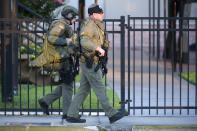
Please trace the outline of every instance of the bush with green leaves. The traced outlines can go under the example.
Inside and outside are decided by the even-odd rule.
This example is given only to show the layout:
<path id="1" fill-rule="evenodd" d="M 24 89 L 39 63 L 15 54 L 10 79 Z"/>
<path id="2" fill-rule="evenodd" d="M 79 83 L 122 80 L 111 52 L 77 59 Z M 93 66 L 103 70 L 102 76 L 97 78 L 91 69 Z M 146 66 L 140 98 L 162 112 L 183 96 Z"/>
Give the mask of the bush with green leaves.
<path id="1" fill-rule="evenodd" d="M 29 8 L 33 10 L 37 13 L 45 18 L 52 18 L 52 15 L 51 15 L 54 10 L 58 7 L 62 5 L 62 3 L 59 3 L 53 0 L 19 0 L 19 2 L 23 4 Z M 19 14 L 26 17 L 31 18 L 33 17 L 33 15 L 21 8 L 20 7 L 18 11 L 19 13 Z"/>
<path id="2" fill-rule="evenodd" d="M 35 58 L 36 57 L 34 53 L 29 53 L 28 49 L 24 46 L 20 46 L 20 49 L 18 53 L 20 55 L 24 54 L 28 54 L 32 57 L 30 58 Z M 36 51 L 37 53 L 41 53 L 42 51 L 42 47 L 38 45 L 35 45 L 35 43 L 30 43 L 29 46 L 30 49 Z"/>

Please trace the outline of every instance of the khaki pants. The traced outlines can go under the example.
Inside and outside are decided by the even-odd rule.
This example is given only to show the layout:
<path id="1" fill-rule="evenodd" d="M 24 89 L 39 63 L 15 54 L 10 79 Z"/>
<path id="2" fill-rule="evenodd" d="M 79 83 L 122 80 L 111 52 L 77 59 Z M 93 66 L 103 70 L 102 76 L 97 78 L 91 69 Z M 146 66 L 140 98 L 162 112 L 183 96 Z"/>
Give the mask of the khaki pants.
<path id="1" fill-rule="evenodd" d="M 100 69 L 96 72 L 94 70 L 96 66 L 96 64 L 93 64 L 93 67 L 90 69 L 89 70 L 86 66 L 86 63 L 80 63 L 81 69 L 82 69 L 82 73 L 80 82 L 80 86 L 76 94 L 73 99 L 68 111 L 68 116 L 77 118 L 78 117 L 79 109 L 82 104 L 90 91 L 91 87 L 92 88 L 101 104 L 107 116 L 110 117 L 117 113 L 117 110 L 112 107 L 109 102 L 109 100 L 106 94 L 105 87 L 105 86 L 102 80 L 102 73 Z"/>
<path id="2" fill-rule="evenodd" d="M 48 105 L 52 104 L 54 101 L 58 99 L 62 96 L 62 101 L 63 107 L 62 112 L 63 110 L 63 115 L 66 115 L 69 107 L 72 100 L 73 90 L 73 82 L 69 83 L 71 84 L 65 84 L 63 83 L 57 86 L 55 90 L 54 90 L 49 94 L 47 94 L 47 95 L 43 97 L 43 99 L 47 104 Z"/>

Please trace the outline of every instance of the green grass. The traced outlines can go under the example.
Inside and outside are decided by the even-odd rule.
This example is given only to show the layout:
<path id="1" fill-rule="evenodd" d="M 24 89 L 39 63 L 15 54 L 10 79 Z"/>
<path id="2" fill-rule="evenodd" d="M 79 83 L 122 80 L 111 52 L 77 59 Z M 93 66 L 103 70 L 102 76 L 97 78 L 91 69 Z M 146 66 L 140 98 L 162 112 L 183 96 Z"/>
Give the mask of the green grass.
<path id="1" fill-rule="evenodd" d="M 37 107 L 39 110 L 40 108 L 40 107 L 37 100 L 40 99 L 45 93 L 45 95 L 49 93 L 54 89 L 56 88 L 56 86 L 52 86 L 52 87 L 49 86 L 43 87 L 32 85 L 22 84 L 22 85 L 18 87 L 18 93 L 15 94 L 14 98 L 14 102 L 7 102 L 6 104 L 6 108 L 8 109 L 12 109 L 13 106 L 13 104 L 15 109 L 20 109 L 20 105 L 22 109 L 28 109 L 29 106 L 29 109 L 33 109 Z M 97 98 L 95 94 L 91 88 L 91 108 L 93 109 L 97 109 Z M 116 108 L 120 108 L 119 100 L 120 102 L 120 100 L 116 92 L 114 92 L 114 107 Z M 106 89 L 107 94 L 111 104 L 113 105 L 113 90 L 109 89 Z M 88 95 L 83 105 L 84 109 L 89 109 L 90 107 L 90 95 Z M 2 103 L 2 98 L 1 87 L 0 89 L 0 108 L 4 108 L 5 107 L 5 103 Z M 59 107 L 59 99 L 52 104 L 52 108 L 58 109 Z M 80 81 L 81 73 L 78 74 L 75 79 L 77 83 L 78 82 Z M 62 98 L 60 98 L 60 108 L 62 108 Z M 101 110 L 101 106 L 99 103 L 99 107 Z M 104 83 L 105 82 L 105 78 L 103 78 Z M 109 85 L 109 83 L 107 80 L 107 85 Z M 76 92 L 78 88 L 79 87 L 76 87 Z M 1 75 L 0 73 L 0 77 L 1 79 Z M 28 102 L 29 100 L 29 104 Z M 20 104 L 21 102 L 21 106 Z"/>
<path id="2" fill-rule="evenodd" d="M 194 85 L 196 82 L 196 72 L 189 72 L 189 82 L 193 83 Z M 186 80 L 188 80 L 188 72 L 183 72 L 181 73 L 181 77 L 182 77 Z"/>
<path id="3" fill-rule="evenodd" d="M 46 94 L 50 93 L 52 89 L 55 89 L 55 85 L 54 87 L 48 87 L 50 86 L 44 87 L 36 87 L 33 85 L 20 85 L 22 86 L 18 88 L 18 94 L 14 96 L 14 108 L 16 109 L 20 109 L 20 100 L 21 102 L 21 108 L 23 109 L 27 109 L 29 105 L 29 110 L 30 109 L 32 109 L 36 108 L 36 101 L 37 103 L 37 108 L 41 108 L 40 107 L 37 100 L 43 96 L 43 92 L 45 89 L 45 94 Z M 97 98 L 93 91 L 91 89 L 91 108 L 93 109 L 97 109 Z M 120 108 L 119 102 L 120 100 L 116 92 L 115 91 L 114 102 L 114 107 L 116 108 Z M 111 105 L 113 102 L 113 91 L 110 89 L 106 89 L 107 94 L 109 98 Z M 90 108 L 90 96 L 88 96 L 85 101 L 83 106 L 85 110 Z M 59 102 L 58 100 L 54 102 L 52 106 L 53 108 L 58 109 L 59 107 Z M 6 103 L 6 108 L 9 109 L 11 109 L 13 105 L 9 102 Z M 5 104 L 0 101 L 0 107 L 3 108 L 5 107 Z M 60 108 L 62 108 L 62 104 L 60 102 Z M 0 99 L 1 97 L 1 89 L 0 91 Z M 101 105 L 99 105 L 100 110 L 101 109 Z M 60 100 L 62 103 L 62 98 Z M 29 97 L 28 99 L 28 95 L 29 93 Z M 20 91 L 21 88 L 21 93 Z M 29 104 L 28 103 L 29 100 Z M 77 88 L 76 89 L 77 91 Z"/>

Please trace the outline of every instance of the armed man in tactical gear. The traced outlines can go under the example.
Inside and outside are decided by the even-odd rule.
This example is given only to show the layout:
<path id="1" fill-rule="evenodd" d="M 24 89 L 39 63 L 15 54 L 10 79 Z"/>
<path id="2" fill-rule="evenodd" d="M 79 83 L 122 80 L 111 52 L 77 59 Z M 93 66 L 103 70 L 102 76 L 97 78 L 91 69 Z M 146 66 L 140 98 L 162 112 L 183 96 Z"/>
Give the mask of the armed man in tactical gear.
<path id="1" fill-rule="evenodd" d="M 73 31 L 71 27 L 69 26 L 72 25 L 76 20 L 76 15 L 78 15 L 78 10 L 73 7 L 69 6 L 65 6 L 67 7 L 64 7 L 61 13 L 62 17 L 61 19 L 53 21 L 47 33 L 47 38 L 48 42 L 54 46 L 56 51 L 58 52 L 61 58 L 60 61 L 60 69 L 58 70 L 60 75 L 60 80 L 61 84 L 57 86 L 55 90 L 54 90 L 49 94 L 46 95 L 40 99 L 39 98 L 39 103 L 42 109 L 45 114 L 49 115 L 48 107 L 51 104 L 56 100 L 62 96 L 63 98 L 63 102 L 62 100 L 63 106 L 63 114 L 62 118 L 65 119 L 67 116 L 67 111 L 71 102 L 73 93 L 73 83 L 75 75 L 73 72 L 73 63 L 70 52 L 69 51 L 69 46 L 74 43 L 72 43 Z"/>
<path id="2" fill-rule="evenodd" d="M 109 47 L 109 42 L 104 35 L 104 31 L 103 16 L 104 14 L 102 9 L 96 4 L 92 4 L 88 9 L 88 12 L 90 17 L 85 20 L 81 26 L 80 35 L 81 50 L 82 50 L 80 65 L 82 71 L 80 83 L 80 86 L 69 108 L 66 121 L 73 123 L 85 123 L 86 121 L 85 119 L 81 119 L 78 117 L 79 109 L 82 104 L 88 95 L 91 89 L 92 88 L 101 104 L 107 116 L 109 117 L 110 123 L 112 123 L 120 119 L 125 115 L 124 110 L 123 112 L 119 112 L 110 105 L 109 100 L 106 94 L 105 90 L 105 86 L 102 80 L 102 72 L 101 68 L 98 69 L 99 58 L 100 57 L 105 56 L 106 51 L 102 48 L 102 46 Z M 95 52 L 99 52 L 99 56 L 95 54 L 97 53 Z"/>

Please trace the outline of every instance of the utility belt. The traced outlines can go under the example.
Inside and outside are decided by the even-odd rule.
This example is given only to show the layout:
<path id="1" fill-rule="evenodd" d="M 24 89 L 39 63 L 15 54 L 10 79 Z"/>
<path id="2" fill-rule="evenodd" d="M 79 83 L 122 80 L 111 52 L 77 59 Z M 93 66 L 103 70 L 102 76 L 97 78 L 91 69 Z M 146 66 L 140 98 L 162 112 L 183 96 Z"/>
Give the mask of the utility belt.
<path id="1" fill-rule="evenodd" d="M 86 63 L 86 67 L 88 68 L 92 68 L 93 63 L 98 63 L 99 59 L 98 55 L 97 57 L 95 53 L 96 52 L 84 52 L 86 53 L 82 53 L 81 56 L 81 61 L 82 63 Z"/>
<path id="2" fill-rule="evenodd" d="M 74 81 L 75 75 L 76 74 L 74 74 L 72 69 L 68 70 L 59 70 L 60 78 L 60 82 L 62 82 L 68 84 L 69 84 Z"/>

